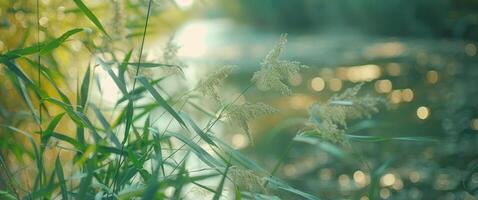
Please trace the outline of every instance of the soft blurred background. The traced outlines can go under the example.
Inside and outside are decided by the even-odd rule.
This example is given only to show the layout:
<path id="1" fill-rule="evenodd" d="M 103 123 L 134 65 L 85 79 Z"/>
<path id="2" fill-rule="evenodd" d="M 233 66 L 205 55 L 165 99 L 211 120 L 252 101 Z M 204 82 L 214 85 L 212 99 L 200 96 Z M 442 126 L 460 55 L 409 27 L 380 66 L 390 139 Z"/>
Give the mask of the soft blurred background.
<path id="1" fill-rule="evenodd" d="M 195 82 L 208 73 L 225 64 L 239 65 L 222 94 L 238 92 L 248 83 L 253 73 L 258 70 L 260 61 L 274 45 L 281 33 L 289 33 L 284 58 L 300 61 L 309 67 L 289 80 L 295 94 L 286 97 L 271 93 L 252 90 L 244 97 L 252 101 L 263 101 L 281 109 L 280 113 L 251 124 L 256 144 L 250 145 L 244 133 L 225 133 L 226 140 L 270 170 L 282 156 L 286 156 L 286 163 L 280 167 L 277 175 L 291 182 L 293 186 L 326 199 L 369 199 L 363 195 L 371 189 L 370 184 L 378 184 L 377 194 L 383 199 L 478 199 L 478 0 L 391 0 L 387 1 L 365 0 L 244 0 L 238 1 L 192 0 L 156 1 L 145 50 L 148 58 L 154 60 L 171 36 L 181 47 L 179 54 L 188 67 L 184 69 L 188 81 Z M 299 121 L 307 116 L 307 109 L 313 103 L 327 100 L 330 96 L 360 82 L 365 82 L 363 92 L 385 97 L 390 103 L 390 109 L 384 109 L 372 118 L 349 123 L 349 128 L 354 134 L 390 137 L 419 136 L 433 138 L 434 142 L 412 141 L 352 142 L 352 148 L 297 144 L 286 154 L 286 146 L 301 127 Z M 138 45 L 147 2 L 142 0 L 124 0 L 122 9 L 113 1 L 85 0 L 108 29 L 133 40 L 132 45 Z M 0 51 L 4 52 L 35 40 L 34 26 L 30 26 L 34 19 L 33 1 L 2 0 L 0 4 Z M 58 0 L 41 0 L 41 38 L 56 36 L 75 26 L 94 27 L 78 11 L 71 2 Z M 68 76 L 75 77 L 77 68 L 83 69 L 89 62 L 88 47 L 79 42 L 70 42 L 49 61 L 54 66 L 67 66 L 60 69 L 64 88 L 73 88 L 75 81 L 68 81 Z M 2 113 L 14 112 L 15 94 L 9 94 L 11 87 L 0 74 Z M 105 102 L 112 102 L 119 92 L 105 89 Z M 14 139 L 0 141 L 0 145 L 16 148 Z M 93 45 L 102 46 L 102 38 L 93 35 L 81 37 L 96 37 Z M 354 160 L 358 153 L 367 164 Z M 102 85 L 108 84 L 106 77 Z"/>

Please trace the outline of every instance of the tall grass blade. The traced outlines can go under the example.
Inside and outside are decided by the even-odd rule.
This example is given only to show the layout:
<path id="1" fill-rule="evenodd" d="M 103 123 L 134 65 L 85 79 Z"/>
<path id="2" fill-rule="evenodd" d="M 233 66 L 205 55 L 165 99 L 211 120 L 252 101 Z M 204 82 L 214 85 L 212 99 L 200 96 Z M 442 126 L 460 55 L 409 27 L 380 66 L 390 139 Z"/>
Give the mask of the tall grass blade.
<path id="1" fill-rule="evenodd" d="M 179 115 L 155 89 L 154 89 L 146 78 L 142 76 L 138 77 L 137 78 L 150 93 L 158 104 L 160 105 L 168 111 L 182 126 L 186 128 L 187 127 L 185 123 L 181 117 Z"/>
<path id="2" fill-rule="evenodd" d="M 178 139 L 191 148 L 195 155 L 200 159 L 206 164 L 211 167 L 225 167 L 225 165 L 217 160 L 202 148 L 195 142 L 186 136 L 182 134 L 169 131 L 167 135 L 172 136 Z"/>
<path id="3" fill-rule="evenodd" d="M 107 120 L 98 108 L 94 105 L 92 105 L 92 107 L 98 119 L 102 125 L 107 135 L 113 143 L 117 148 L 121 148 L 121 144 L 119 140 L 113 132 L 113 131 L 110 125 Z"/>
<path id="4" fill-rule="evenodd" d="M 81 1 L 83 0 L 73 0 L 74 2 L 78 7 L 87 17 L 91 22 L 107 36 L 109 36 L 108 34 L 101 23 L 91 10 Z"/>
<path id="5" fill-rule="evenodd" d="M 127 88 L 125 82 L 120 79 L 114 72 L 112 69 L 112 67 L 105 62 L 100 58 L 97 58 L 98 63 L 99 63 L 104 70 L 107 71 L 107 72 L 113 80 L 117 86 L 124 95 L 128 95 Z"/>
<path id="6" fill-rule="evenodd" d="M 30 111 L 34 120 L 37 124 L 41 124 L 41 120 L 34 107 L 29 94 L 22 80 L 16 78 L 16 77 L 13 78 L 17 79 L 14 83 L 13 81 L 14 84 L 20 92 L 21 95 L 26 104 Z"/>
<path id="7" fill-rule="evenodd" d="M 235 195 L 234 200 L 241 200 L 241 192 L 239 187 L 235 186 L 234 189 L 235 187 Z"/>
<path id="8" fill-rule="evenodd" d="M 216 146 L 217 146 L 213 141 L 208 135 L 209 134 L 204 133 L 193 121 L 185 112 L 180 112 L 179 115 L 188 122 L 195 132 L 205 141 L 209 144 Z"/>
<path id="9" fill-rule="evenodd" d="M 14 62 L 8 59 L 6 59 L 2 57 L 0 57 L 0 62 L 4 64 L 7 68 L 8 69 L 20 78 L 26 82 L 28 86 L 29 86 L 34 90 L 36 94 L 42 98 L 46 96 L 47 96 L 44 91 L 39 88 L 23 71 L 22 69 L 17 66 Z"/>
<path id="10" fill-rule="evenodd" d="M 229 164 L 226 168 L 222 177 L 219 185 L 216 191 L 214 197 L 213 195 L 213 200 L 219 200 L 222 195 L 222 193 L 224 186 L 225 182 L 230 166 Z"/>
<path id="11" fill-rule="evenodd" d="M 269 177 L 268 180 L 271 184 L 278 188 L 282 190 L 287 191 L 302 197 L 307 199 L 310 200 L 320 200 L 320 198 L 305 192 L 303 192 L 292 187 L 285 182 L 277 178 L 273 177 Z"/>
<path id="12" fill-rule="evenodd" d="M 125 82 L 125 72 L 127 71 L 128 63 L 132 55 L 133 50 L 130 50 L 125 56 L 122 62 L 119 67 L 119 75 L 118 75 L 120 80 L 123 82 Z"/>
<path id="13" fill-rule="evenodd" d="M 91 76 L 91 67 L 88 65 L 87 69 L 84 75 L 81 86 L 79 97 L 79 103 L 80 107 L 79 110 L 84 111 L 85 111 L 86 104 L 88 100 L 90 86 Z"/>
<path id="14" fill-rule="evenodd" d="M 41 144 L 43 150 L 46 146 L 47 146 L 49 138 L 54 134 L 54 130 L 57 126 L 64 115 L 64 113 L 59 113 L 61 114 L 56 115 L 50 122 L 46 129 L 42 132 L 41 139 Z"/>
<path id="15" fill-rule="evenodd" d="M 401 141 L 405 141 L 424 142 L 437 142 L 438 140 L 432 138 L 426 137 L 411 136 L 397 137 L 392 137 L 376 136 L 356 135 L 347 134 L 346 137 L 350 139 L 351 140 L 365 142 L 380 142 L 396 140 Z"/>
<path id="16" fill-rule="evenodd" d="M 233 160 L 237 162 L 242 166 L 248 169 L 256 171 L 257 172 L 264 173 L 268 172 L 265 169 L 260 166 L 255 162 L 248 158 L 240 152 L 236 150 L 228 144 L 223 141 L 215 136 L 211 136 L 211 137 L 219 146 L 221 150 L 225 152 L 225 154 L 231 156 L 232 160 Z"/>
<path id="17" fill-rule="evenodd" d="M 128 103 L 126 109 L 125 118 L 126 116 L 125 127 L 124 138 L 122 142 L 123 145 L 128 141 L 129 135 L 130 130 L 133 123 L 133 109 L 134 109 L 133 105 L 133 101 L 128 101 Z M 149 127 L 143 127 L 146 129 Z"/>
<path id="18" fill-rule="evenodd" d="M 61 191 L 62 199 L 67 200 L 68 200 L 68 193 L 66 185 L 64 176 L 63 169 L 59 156 L 57 156 L 55 163 L 55 172 L 59 182 Z"/>

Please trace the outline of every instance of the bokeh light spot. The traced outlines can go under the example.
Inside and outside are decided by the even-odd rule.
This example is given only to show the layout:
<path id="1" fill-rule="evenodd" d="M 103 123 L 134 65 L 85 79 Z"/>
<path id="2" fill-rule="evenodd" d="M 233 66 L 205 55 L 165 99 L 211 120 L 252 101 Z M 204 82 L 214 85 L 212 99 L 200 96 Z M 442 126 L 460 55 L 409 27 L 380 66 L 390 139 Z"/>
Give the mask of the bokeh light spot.
<path id="1" fill-rule="evenodd" d="M 386 80 L 379 80 L 375 82 L 375 90 L 379 93 L 389 93 L 392 89 L 392 82 L 390 80 L 384 79 Z"/>
<path id="2" fill-rule="evenodd" d="M 430 109 L 428 107 L 424 106 L 421 106 L 417 109 L 416 113 L 418 118 L 423 120 L 428 118 L 430 114 Z"/>
<path id="3" fill-rule="evenodd" d="M 403 89 L 402 92 L 402 100 L 406 102 L 410 102 L 412 101 L 414 97 L 414 93 L 413 90 L 412 90 L 408 88 L 407 89 Z"/>
<path id="4" fill-rule="evenodd" d="M 325 87 L 325 82 L 322 78 L 318 77 L 316 77 L 312 79 L 310 84 L 312 89 L 317 92 L 322 91 Z"/>
<path id="5" fill-rule="evenodd" d="M 432 71 L 428 71 L 426 75 L 426 78 L 428 82 L 432 84 L 436 84 L 438 81 L 439 75 L 438 77 L 438 72 L 434 70 L 430 70 Z"/>
<path id="6" fill-rule="evenodd" d="M 335 91 L 336 92 L 341 90 L 342 88 L 342 81 L 340 79 L 334 78 L 330 80 L 330 82 L 329 87 L 331 91 Z"/>

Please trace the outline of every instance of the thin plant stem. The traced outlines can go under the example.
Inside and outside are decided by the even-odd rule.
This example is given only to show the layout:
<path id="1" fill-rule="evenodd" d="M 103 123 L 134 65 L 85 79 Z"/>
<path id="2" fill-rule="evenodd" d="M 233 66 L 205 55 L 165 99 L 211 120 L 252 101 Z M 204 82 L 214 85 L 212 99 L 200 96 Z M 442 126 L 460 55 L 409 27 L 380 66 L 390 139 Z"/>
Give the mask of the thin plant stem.
<path id="1" fill-rule="evenodd" d="M 139 73 L 140 67 L 143 51 L 146 34 L 150 15 L 152 4 L 152 0 L 149 0 L 148 5 L 145 23 L 143 31 L 142 39 L 139 54 L 138 62 L 136 68 L 135 77 L 133 81 L 132 91 L 134 91 L 136 84 L 137 80 L 136 77 L 137 77 Z M 121 154 L 118 161 L 118 165 L 115 172 L 116 181 L 114 181 L 113 190 L 113 192 L 116 192 L 117 187 L 118 175 L 117 177 L 122 161 L 123 157 Z M 123 141 L 121 148 L 122 151 L 124 148 L 124 143 Z M 132 106 L 133 108 L 134 102 L 134 101 L 130 99 Z M 131 115 L 133 115 L 134 109 L 131 112 Z M 126 128 L 125 131 L 127 131 Z M 127 140 L 126 137 L 125 140 Z"/>
<path id="2" fill-rule="evenodd" d="M 41 57 L 40 52 L 41 54 L 40 37 L 40 5 L 39 0 L 36 0 L 36 7 L 37 37 L 37 46 L 38 50 L 37 57 L 37 61 L 39 66 L 37 72 L 38 86 L 41 90 L 42 85 L 41 78 Z M 40 135 L 41 136 L 43 135 L 42 122 L 42 100 L 43 99 L 39 98 L 38 109 L 39 115 L 39 119 L 38 124 Z M 42 184 L 43 170 L 39 170 L 39 179 L 40 189 Z M 41 160 L 42 161 L 43 159 L 43 152 L 44 151 L 40 152 L 40 158 L 36 158 Z"/>

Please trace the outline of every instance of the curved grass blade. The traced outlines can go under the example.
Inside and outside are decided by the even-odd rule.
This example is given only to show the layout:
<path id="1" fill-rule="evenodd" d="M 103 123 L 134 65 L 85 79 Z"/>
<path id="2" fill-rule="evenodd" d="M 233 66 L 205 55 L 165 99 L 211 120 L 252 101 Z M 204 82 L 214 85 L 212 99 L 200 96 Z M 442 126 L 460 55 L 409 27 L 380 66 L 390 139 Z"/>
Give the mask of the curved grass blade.
<path id="1" fill-rule="evenodd" d="M 345 136 L 351 140 L 366 142 L 379 142 L 395 140 L 402 141 L 406 141 L 425 142 L 437 142 L 438 140 L 432 138 L 426 137 L 413 136 L 401 137 L 388 137 L 376 136 L 356 135 L 346 134 L 347 135 Z"/>
<path id="2" fill-rule="evenodd" d="M 0 63 L 2 63 L 11 71 L 16 75 L 26 82 L 35 92 L 39 97 L 43 98 L 48 95 L 40 88 L 24 73 L 22 69 L 17 66 L 13 61 L 0 56 Z"/>
<path id="3" fill-rule="evenodd" d="M 65 113 L 60 113 L 51 120 L 48 126 L 42 133 L 44 135 L 41 135 L 41 141 L 42 149 L 44 149 L 48 143 L 48 141 L 51 136 L 54 132 L 54 130 L 59 123 L 64 114 Z"/>
<path id="4" fill-rule="evenodd" d="M 100 137 L 96 129 L 91 122 L 83 113 L 74 111 L 72 105 L 64 103 L 56 99 L 50 97 L 45 99 L 45 100 L 61 107 L 75 123 L 79 126 L 88 128 L 92 134 L 96 142 L 98 142 L 102 140 L 101 135 Z"/>
<path id="5" fill-rule="evenodd" d="M 108 33 L 106 31 L 101 23 L 91 10 L 80 0 L 73 0 L 78 7 L 87 17 L 91 22 L 107 36 L 109 37 Z"/>
<path id="6" fill-rule="evenodd" d="M 167 136 L 172 136 L 178 139 L 191 148 L 195 155 L 200 159 L 206 164 L 211 167 L 225 167 L 223 163 L 220 162 L 208 153 L 195 142 L 191 140 L 191 139 L 184 135 L 179 133 L 175 133 L 170 131 L 169 130 Z"/>
<path id="7" fill-rule="evenodd" d="M 225 182 L 230 166 L 229 164 L 226 168 L 222 177 L 219 185 L 216 192 L 215 193 L 214 197 L 213 195 L 213 200 L 219 200 L 222 195 L 222 193 L 224 186 Z"/>
<path id="8" fill-rule="evenodd" d="M 311 135 L 307 135 L 308 132 L 303 132 L 293 138 L 293 141 L 307 143 L 313 145 L 318 145 L 319 148 L 336 157 L 337 158 L 341 159 L 341 160 L 349 163 L 353 163 L 354 162 L 354 158 L 348 153 L 338 147 L 337 146 L 327 142 L 323 142 L 318 138 Z"/>
<path id="9" fill-rule="evenodd" d="M 57 48 L 63 43 L 70 37 L 75 34 L 80 32 L 84 30 L 80 28 L 76 28 L 76 29 L 69 30 L 59 37 L 51 41 L 46 43 L 42 48 L 41 46 L 40 55 L 43 55 L 48 53 Z"/>
<path id="10" fill-rule="evenodd" d="M 62 92 L 60 88 L 57 85 L 59 84 L 56 84 L 54 80 L 49 76 L 48 75 L 48 74 L 43 71 L 42 72 L 42 73 L 47 80 L 55 89 L 60 96 L 60 97 L 64 103 L 71 105 L 71 102 L 66 94 Z"/>
<path id="11" fill-rule="evenodd" d="M 67 187 L 66 187 L 64 175 L 62 166 L 61 162 L 59 158 L 59 156 L 57 156 L 55 163 L 55 172 L 58 179 L 61 191 L 62 199 L 67 200 L 68 200 L 68 194 Z"/>
<path id="12" fill-rule="evenodd" d="M 147 90 L 146 89 L 144 86 L 141 86 L 134 88 L 134 90 L 130 91 L 128 95 L 125 95 L 122 97 L 117 101 L 115 106 L 116 106 L 124 102 L 125 101 L 130 99 L 133 100 L 139 99 L 141 97 L 140 94 Z M 167 77 L 162 77 L 155 80 L 152 80 L 150 83 L 150 85 L 154 86 L 155 85 L 166 78 L 168 77 L 166 76 Z"/>
<path id="13" fill-rule="evenodd" d="M 73 109 L 74 108 L 70 105 L 56 99 L 49 97 L 50 98 L 46 98 L 45 101 L 52 103 L 64 109 L 70 118 L 71 119 L 78 125 L 83 127 L 86 126 L 82 121 L 82 120 Z"/>
<path id="14" fill-rule="evenodd" d="M 119 140 L 113 132 L 113 131 L 110 125 L 107 120 L 98 108 L 94 105 L 92 105 L 92 107 L 98 119 L 102 125 L 106 133 L 110 139 L 115 145 L 117 148 L 121 148 L 121 144 Z"/>
<path id="15" fill-rule="evenodd" d="M 68 31 L 61 35 L 61 36 L 50 41 L 45 42 L 28 47 L 17 49 L 8 52 L 3 56 L 9 59 L 14 59 L 20 57 L 37 53 L 39 53 L 42 55 L 46 54 L 50 52 L 58 47 L 63 43 L 70 37 L 75 34 L 80 32 L 84 30 L 80 28 L 76 28 Z"/>
<path id="16" fill-rule="evenodd" d="M 128 63 L 131 57 L 133 51 L 131 49 L 125 56 L 122 62 L 119 66 L 119 79 L 123 82 L 125 82 L 125 77 L 124 75 L 127 69 Z"/>
<path id="17" fill-rule="evenodd" d="M 104 70 L 109 74 L 117 86 L 123 94 L 124 95 L 128 95 L 127 89 L 125 82 L 123 81 L 117 76 L 116 75 L 112 69 L 110 65 L 109 65 L 100 58 L 97 58 L 98 63 L 99 63 Z"/>
<path id="18" fill-rule="evenodd" d="M 193 121 L 185 112 L 180 112 L 179 115 L 183 117 L 191 126 L 196 133 L 205 141 L 209 144 L 217 147 L 217 146 L 208 135 L 209 134 L 204 133 Z"/>
<path id="19" fill-rule="evenodd" d="M 41 124 L 41 120 L 35 109 L 31 100 L 31 98 L 22 80 L 15 77 L 13 78 L 17 80 L 13 82 L 14 84 L 20 92 L 21 95 L 23 99 L 27 105 L 30 110 L 31 114 L 32 114 L 33 118 L 37 124 Z"/>
<path id="20" fill-rule="evenodd" d="M 158 104 L 164 107 L 180 124 L 187 129 L 187 127 L 185 123 L 179 115 L 164 99 L 158 92 L 154 89 L 146 78 L 142 76 L 138 77 L 137 78 L 150 93 Z"/>
<path id="21" fill-rule="evenodd" d="M 90 87 L 91 75 L 91 68 L 88 64 L 88 67 L 83 78 L 82 82 L 79 96 L 79 100 L 80 110 L 83 111 L 85 110 L 85 107 L 88 100 L 89 91 Z"/>
<path id="22" fill-rule="evenodd" d="M 126 109 L 126 116 L 125 127 L 124 138 L 122 142 L 123 145 L 128 141 L 129 135 L 130 130 L 132 125 L 133 125 L 133 113 L 134 109 L 133 106 L 133 101 L 128 101 L 128 103 Z"/>
<path id="23" fill-rule="evenodd" d="M 270 177 L 266 179 L 272 184 L 270 185 L 272 185 L 282 190 L 287 191 L 302 197 L 307 199 L 310 200 L 319 200 L 321 199 L 317 197 L 308 193 L 304 192 L 301 191 L 292 187 L 282 180 L 278 178 L 274 177 Z"/>
<path id="24" fill-rule="evenodd" d="M 236 150 L 226 143 L 220 139 L 212 135 L 211 136 L 211 137 L 220 147 L 227 155 L 231 156 L 232 159 L 236 161 L 244 167 L 251 170 L 258 172 L 265 173 L 267 173 L 267 171 L 256 163 L 248 158 L 240 152 Z"/>
<path id="25" fill-rule="evenodd" d="M 63 141 L 72 145 L 75 149 L 79 151 L 83 151 L 84 147 L 82 143 L 78 141 L 73 138 L 70 137 L 65 134 L 63 134 L 56 132 L 52 132 L 54 133 L 51 133 L 50 137 L 53 137 L 61 141 Z"/>

